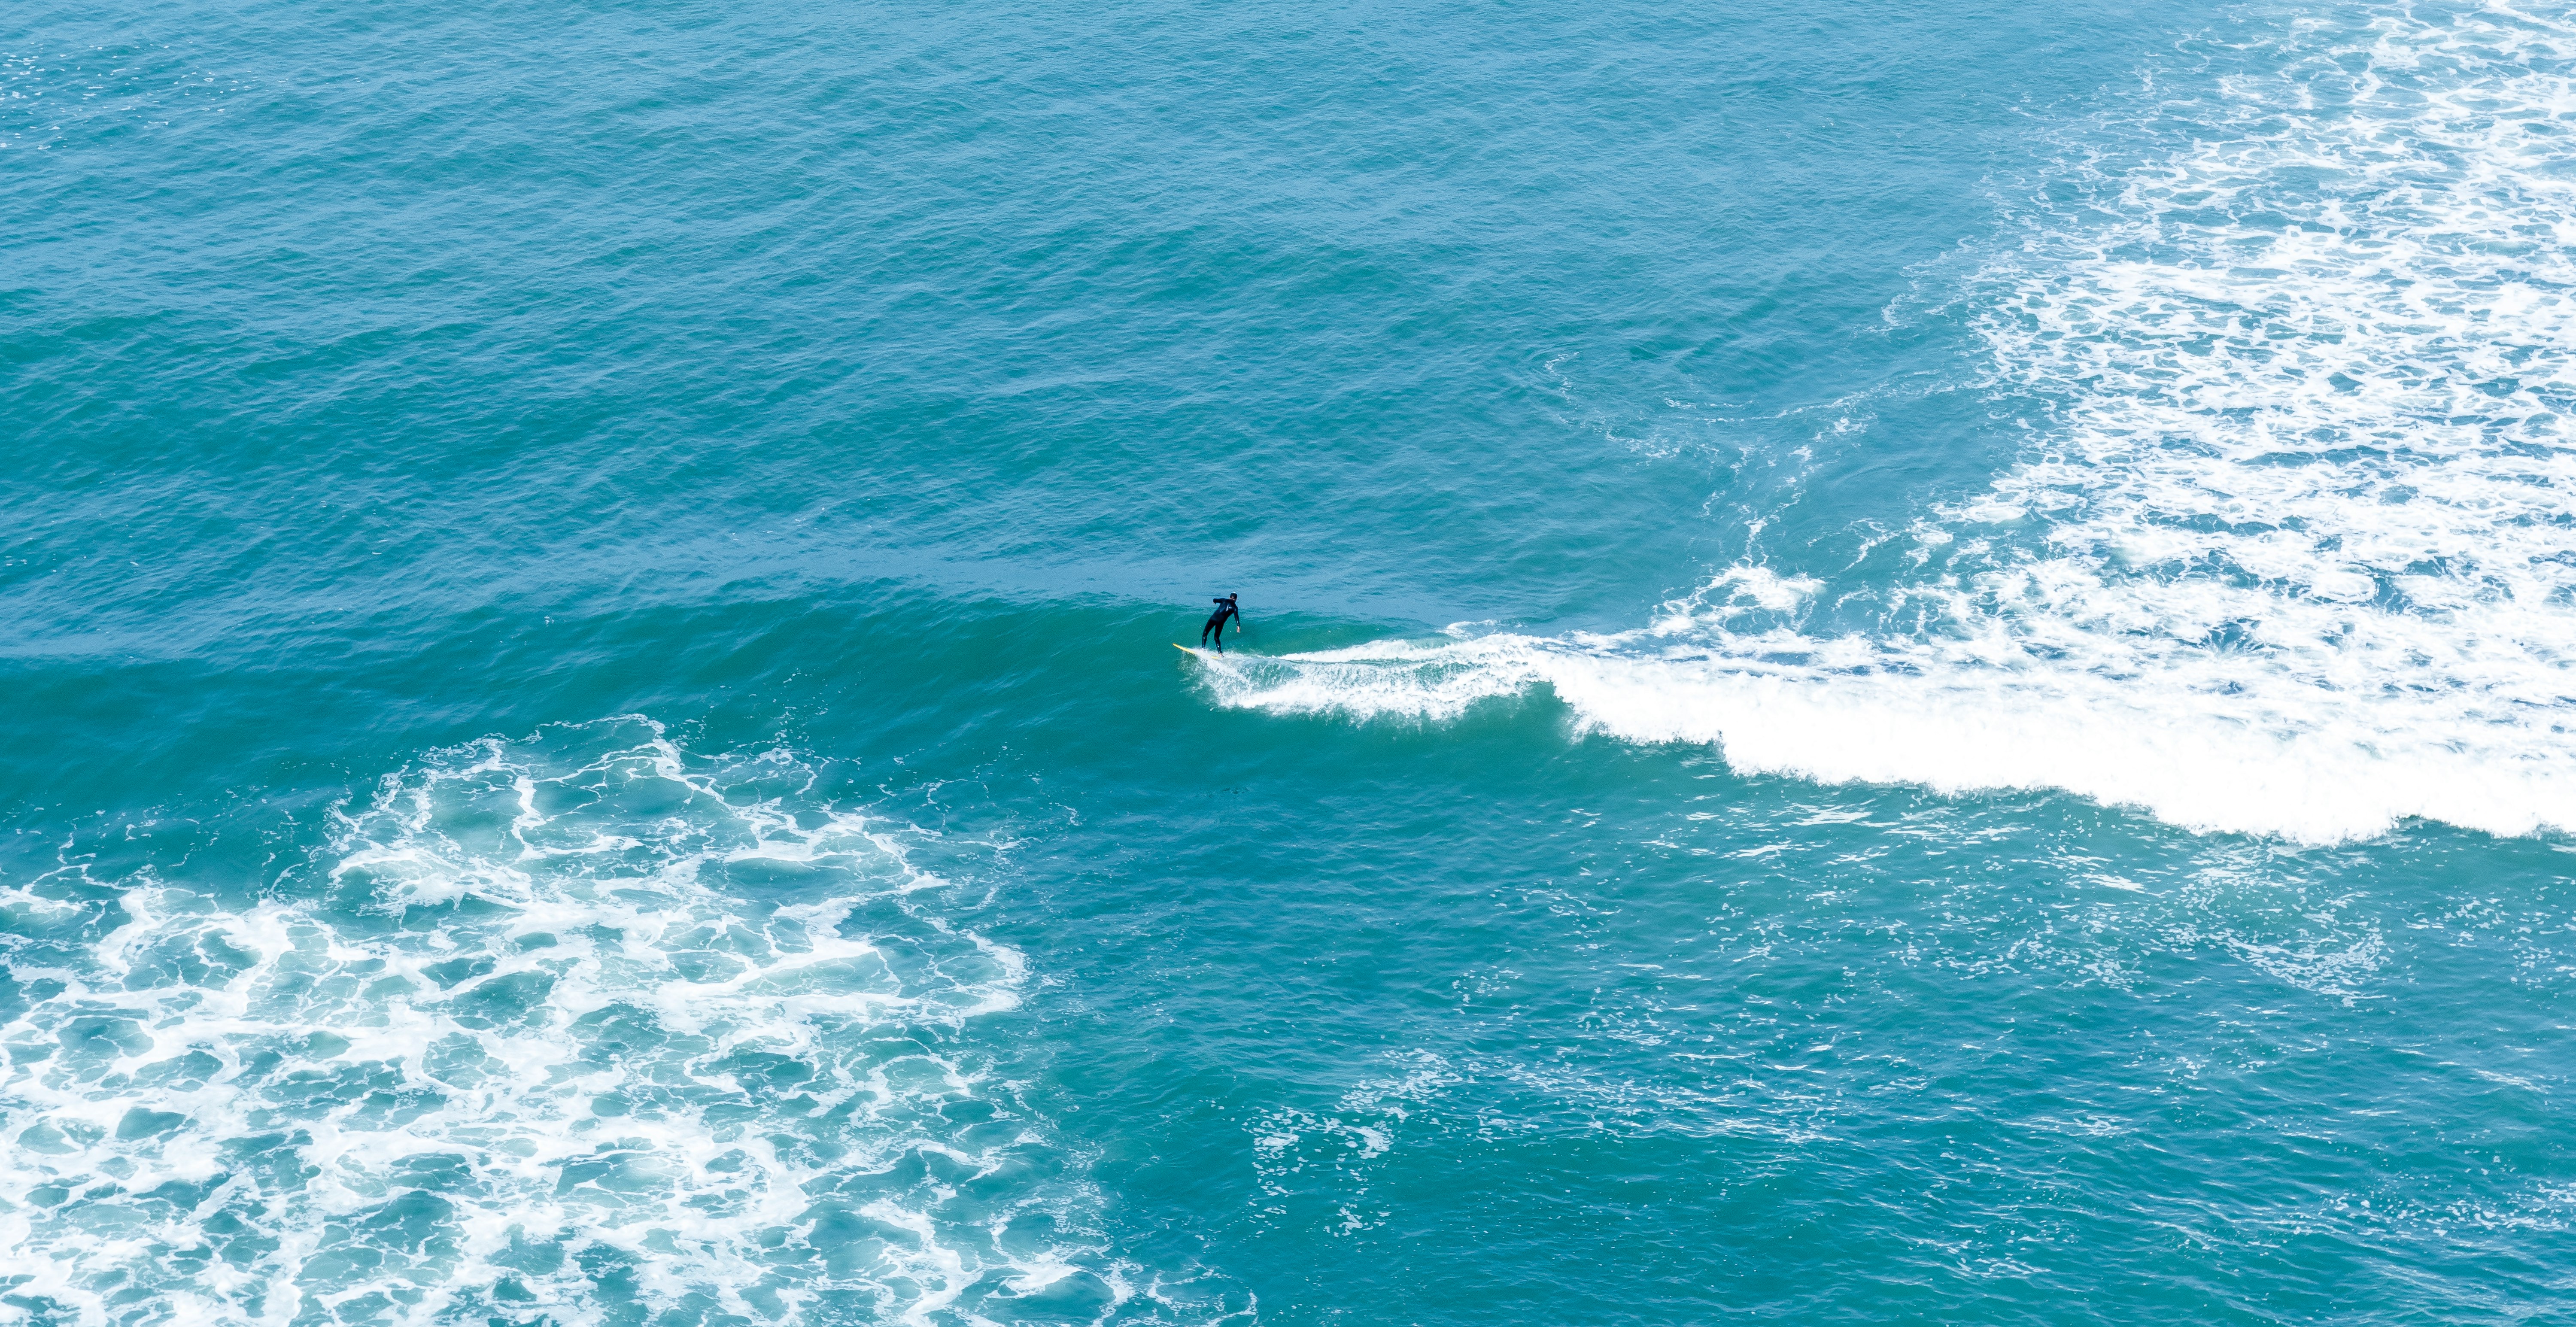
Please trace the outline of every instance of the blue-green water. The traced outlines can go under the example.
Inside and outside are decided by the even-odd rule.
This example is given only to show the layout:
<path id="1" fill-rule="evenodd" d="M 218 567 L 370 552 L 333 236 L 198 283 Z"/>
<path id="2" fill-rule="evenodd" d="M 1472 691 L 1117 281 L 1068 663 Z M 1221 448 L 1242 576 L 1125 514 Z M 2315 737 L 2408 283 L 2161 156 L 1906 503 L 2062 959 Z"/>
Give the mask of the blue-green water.
<path id="1" fill-rule="evenodd" d="M 26 5 L 0 16 L 0 964 L 0 1323 L 863 1323 L 2546 1322 L 2576 1316 L 2576 261 L 2576 15 L 2541 5 L 1087 6 Z M 1173 653 L 1227 590 L 1247 613 L 1225 656 Z"/>

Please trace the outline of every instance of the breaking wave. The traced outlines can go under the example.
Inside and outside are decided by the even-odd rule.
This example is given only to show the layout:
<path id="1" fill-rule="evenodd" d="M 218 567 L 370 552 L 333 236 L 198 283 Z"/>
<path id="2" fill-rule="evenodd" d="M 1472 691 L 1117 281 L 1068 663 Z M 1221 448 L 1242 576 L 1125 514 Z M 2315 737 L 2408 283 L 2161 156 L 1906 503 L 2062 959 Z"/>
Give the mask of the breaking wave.
<path id="1" fill-rule="evenodd" d="M 1847 586 L 1773 567 L 1737 567 L 1633 633 L 1547 637 L 1501 632 L 1253 660 L 1210 660 L 1206 678 L 1221 703 L 1280 711 L 1445 718 L 1484 698 L 1549 686 L 1588 729 L 1640 742 L 1714 742 L 1738 769 L 1954 791 L 2061 788 L 2195 828 L 2332 843 L 2422 818 L 2508 835 L 2576 829 L 2576 448 L 2565 430 L 2576 405 L 2576 29 L 2502 7 L 2451 12 L 2417 8 L 2302 20 L 2196 96 L 2159 102 L 2147 118 L 2096 123 L 2021 244 L 1987 263 L 1964 294 L 1998 395 L 2042 403 L 2033 446 L 1984 493 L 1937 508 L 1900 538 L 1900 568 L 1877 585 Z M 1868 605 L 1866 627 L 1824 629 L 1814 606 L 1830 592 L 1835 617 Z"/>

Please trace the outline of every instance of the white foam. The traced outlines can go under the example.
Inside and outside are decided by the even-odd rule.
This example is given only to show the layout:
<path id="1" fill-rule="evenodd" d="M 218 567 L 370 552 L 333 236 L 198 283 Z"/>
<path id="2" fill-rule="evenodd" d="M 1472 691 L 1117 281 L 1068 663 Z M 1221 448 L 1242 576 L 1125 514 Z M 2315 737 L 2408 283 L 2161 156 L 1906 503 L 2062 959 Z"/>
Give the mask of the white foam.
<path id="1" fill-rule="evenodd" d="M 1129 1274 L 1099 1235 L 1082 1169 L 995 1072 L 970 1025 L 1019 1002 L 1029 979 L 1023 957 L 913 903 L 942 882 L 917 863 L 926 832 L 810 796 L 815 771 L 789 756 L 690 760 L 656 727 L 632 721 L 552 732 L 528 743 L 485 742 L 386 779 L 370 804 L 347 814 L 315 864 L 325 887 L 237 908 L 150 873 L 118 882 L 112 904 L 77 869 L 14 888 L 1 901 L 51 947 L 17 946 L 10 970 L 36 996 L 0 1033 L 18 1054 L 0 1076 L 0 1253 L 14 1299 L 72 1322 L 282 1323 L 330 1307 L 351 1321 L 607 1320 L 629 1299 L 660 1313 L 694 1305 L 760 1322 L 981 1320 L 1086 1275 L 1123 1300 Z M 728 871 L 794 872 L 774 899 Z"/>
<path id="2" fill-rule="evenodd" d="M 1737 567 L 1636 633 L 1548 638 L 1506 633 L 1212 664 L 1206 677 L 1220 702 L 1280 711 L 1451 718 L 1478 700 L 1548 685 L 1590 729 L 1638 741 L 1715 742 L 1739 769 L 1944 790 L 2067 789 L 2192 827 L 2328 842 L 2378 833 L 2414 816 L 2507 835 L 2576 829 L 2576 449 L 2565 428 L 2576 403 L 2576 199 L 2576 31 L 2502 6 L 2453 12 L 2413 8 L 2308 19 L 2260 57 L 2273 71 L 2220 76 L 2203 98 L 2160 104 L 2142 127 L 2109 117 L 2083 128 L 2091 145 L 2161 134 L 2126 167 L 2081 167 L 2081 210 L 2035 218 L 2021 244 L 1980 272 L 1968 293 L 1997 390 L 2047 407 L 2039 442 L 1988 490 L 1940 508 L 1915 531 L 1913 580 L 1871 588 L 1881 626 L 1834 637 L 1787 629 L 1821 584 L 1771 568 Z"/>

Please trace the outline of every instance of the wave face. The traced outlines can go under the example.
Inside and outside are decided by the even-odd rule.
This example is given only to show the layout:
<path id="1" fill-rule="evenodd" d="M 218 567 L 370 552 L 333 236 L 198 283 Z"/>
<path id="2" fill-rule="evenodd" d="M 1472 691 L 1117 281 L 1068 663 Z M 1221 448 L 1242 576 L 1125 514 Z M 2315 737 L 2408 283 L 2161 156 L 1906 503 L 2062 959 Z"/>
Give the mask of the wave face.
<path id="1" fill-rule="evenodd" d="M 2181 826 L 2331 843 L 2420 817 L 2509 836 L 2576 828 L 2576 379 L 2576 172 L 2576 29 L 2494 7 L 2460 14 L 2411 9 L 2299 24 L 2259 49 L 2222 51 L 2200 95 L 2157 103 L 2148 117 L 2091 122 L 2018 247 L 1985 263 L 1963 296 L 1998 399 L 2029 413 L 2036 441 L 1986 492 L 1936 506 L 1883 552 L 1899 564 L 1876 584 L 1841 584 L 1778 566 L 1736 567 L 1637 632 L 1550 638 L 1452 629 L 1451 639 L 1212 664 L 1208 682 L 1224 704 L 1288 711 L 1448 718 L 1479 699 L 1550 686 L 1585 728 L 1640 742 L 1715 742 L 1737 768 L 1838 781 L 1902 782 L 1948 792 L 2056 788 L 2139 808 Z"/>
<path id="2" fill-rule="evenodd" d="M 470 745 L 386 778 L 363 808 L 342 811 L 301 892 L 284 886 L 247 908 L 155 872 L 99 881 L 77 864 L 6 892 L 12 984 L 1 1034 L 15 1055 L 0 1084 L 0 1244 L 19 1250 L 10 1303 L 61 1322 L 975 1321 L 1153 1316 L 1176 1304 L 1165 1285 L 1109 1254 L 1082 1166 L 970 1031 L 1020 1003 L 1030 979 L 1023 957 L 933 913 L 948 881 L 915 863 L 925 849 L 980 851 L 819 797 L 824 771 L 789 754 L 693 758 L 652 725 L 624 720 Z"/>

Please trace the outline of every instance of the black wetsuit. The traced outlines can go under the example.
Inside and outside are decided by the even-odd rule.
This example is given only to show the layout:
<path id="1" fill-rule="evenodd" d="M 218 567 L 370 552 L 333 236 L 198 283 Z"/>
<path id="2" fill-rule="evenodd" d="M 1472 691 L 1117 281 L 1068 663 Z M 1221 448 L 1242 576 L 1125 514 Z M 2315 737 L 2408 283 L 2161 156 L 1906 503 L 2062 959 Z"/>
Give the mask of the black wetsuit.
<path id="1" fill-rule="evenodd" d="M 1204 648 L 1213 636 L 1218 652 L 1223 653 L 1223 629 L 1229 618 L 1240 618 L 1236 602 L 1237 596 L 1230 595 L 1213 600 L 1217 607 L 1203 627 L 1201 641 Z"/>

